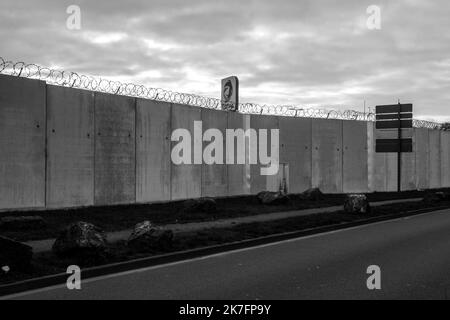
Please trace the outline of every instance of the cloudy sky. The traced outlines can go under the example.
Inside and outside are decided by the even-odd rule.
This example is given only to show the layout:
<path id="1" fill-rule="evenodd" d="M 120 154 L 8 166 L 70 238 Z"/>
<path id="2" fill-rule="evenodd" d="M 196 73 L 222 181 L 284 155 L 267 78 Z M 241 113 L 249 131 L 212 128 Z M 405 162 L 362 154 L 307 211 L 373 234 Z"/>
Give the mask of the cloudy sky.
<path id="1" fill-rule="evenodd" d="M 34 63 L 45 66 L 167 89 L 216 97 L 220 96 L 220 78 L 236 74 L 241 80 L 241 101 L 268 104 L 292 104 L 305 106 L 363 110 L 364 99 L 368 107 L 401 101 L 414 103 L 417 118 L 440 120 L 450 120 L 450 1 L 401 0 L 389 1 L 369 0 L 336 1 L 306 0 L 129 0 L 125 1 L 109 0 L 0 0 L 0 57 L 10 60 Z M 70 30 L 65 26 L 69 15 L 66 11 L 70 5 L 78 5 L 81 10 L 81 30 Z M 381 30 L 367 29 L 367 9 L 372 4 L 381 8 Z"/>

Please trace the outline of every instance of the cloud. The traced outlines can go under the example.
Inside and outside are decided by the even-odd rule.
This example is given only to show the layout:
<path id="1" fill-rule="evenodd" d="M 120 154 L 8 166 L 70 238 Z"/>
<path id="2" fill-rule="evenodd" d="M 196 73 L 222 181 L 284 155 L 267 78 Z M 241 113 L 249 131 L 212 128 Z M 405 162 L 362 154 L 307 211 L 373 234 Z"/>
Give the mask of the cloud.
<path id="1" fill-rule="evenodd" d="M 92 1 L 30 0 L 24 1 L 2 0 L 0 14 L 0 56 L 17 61 L 24 61 L 47 66 L 57 66 L 67 70 L 163 88 L 218 97 L 220 78 L 234 74 L 241 78 L 241 101 L 271 104 L 289 104 L 362 109 L 364 99 L 368 106 L 395 102 L 399 99 L 414 103 L 418 117 L 449 119 L 450 41 L 450 2 L 442 0 L 430 2 L 412 0 L 384 1 L 304 1 L 290 0 L 278 1 L 258 0 L 242 1 L 176 0 Z M 73 4 L 80 5 L 82 16 L 82 29 L 73 31 L 66 28 L 67 7 Z M 366 28 L 367 7 L 374 4 L 381 7 L 382 30 L 371 31 Z"/>

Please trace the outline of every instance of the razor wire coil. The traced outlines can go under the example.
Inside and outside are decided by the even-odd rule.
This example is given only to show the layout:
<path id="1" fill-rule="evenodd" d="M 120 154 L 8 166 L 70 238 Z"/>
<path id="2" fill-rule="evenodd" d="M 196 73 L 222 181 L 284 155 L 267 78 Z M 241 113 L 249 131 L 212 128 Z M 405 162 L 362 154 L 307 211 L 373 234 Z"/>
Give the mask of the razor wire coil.
<path id="1" fill-rule="evenodd" d="M 222 110 L 222 100 L 215 98 L 202 96 L 194 94 L 184 93 L 141 85 L 110 80 L 99 77 L 89 76 L 67 71 L 62 71 L 40 66 L 36 64 L 28 64 L 24 62 L 14 62 L 6 59 L 0 56 L 0 74 L 35 79 L 44 81 L 49 84 L 98 92 L 135 97 L 164 102 L 180 104 L 218 110 Z M 347 110 L 341 111 L 332 109 L 303 107 L 291 105 L 264 105 L 252 103 L 240 103 L 238 109 L 240 113 L 307 118 L 312 118 L 365 121 L 375 121 L 375 114 L 362 112 L 353 110 Z M 417 128 L 440 129 L 445 128 L 442 124 L 430 121 L 414 119 L 412 124 Z"/>

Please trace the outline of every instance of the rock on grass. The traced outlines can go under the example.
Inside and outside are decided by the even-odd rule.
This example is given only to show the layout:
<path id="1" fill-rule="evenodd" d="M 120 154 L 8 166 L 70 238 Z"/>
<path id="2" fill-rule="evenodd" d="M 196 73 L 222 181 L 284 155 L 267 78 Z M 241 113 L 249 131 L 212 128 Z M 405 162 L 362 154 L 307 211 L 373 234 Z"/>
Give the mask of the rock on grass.
<path id="1" fill-rule="evenodd" d="M 345 200 L 344 205 L 344 210 L 346 213 L 353 214 L 365 214 L 369 213 L 371 209 L 370 206 L 369 202 L 366 196 L 358 194 L 353 194 L 355 195 L 348 195 Z"/>
<path id="2" fill-rule="evenodd" d="M 94 225 L 86 222 L 77 222 L 68 226 L 65 230 L 60 233 L 53 246 L 52 250 L 57 256 L 67 258 L 74 258 L 83 262 L 96 261 L 105 257 L 107 246 L 106 234 L 101 229 Z"/>
<path id="3" fill-rule="evenodd" d="M 303 200 L 315 201 L 319 201 L 324 199 L 324 195 L 319 188 L 310 188 L 302 193 L 299 197 Z"/>
<path id="4" fill-rule="evenodd" d="M 132 233 L 129 238 L 127 243 L 128 247 L 136 251 L 141 252 L 146 252 L 156 250 L 163 250 L 168 249 L 172 246 L 173 234 L 171 230 L 164 229 L 160 227 L 152 225 L 151 221 L 145 221 L 136 225 Z"/>
<path id="5" fill-rule="evenodd" d="M 258 194 L 257 197 L 261 204 L 270 205 L 282 205 L 289 204 L 290 200 L 289 196 L 280 192 L 275 192 L 263 191 Z"/>

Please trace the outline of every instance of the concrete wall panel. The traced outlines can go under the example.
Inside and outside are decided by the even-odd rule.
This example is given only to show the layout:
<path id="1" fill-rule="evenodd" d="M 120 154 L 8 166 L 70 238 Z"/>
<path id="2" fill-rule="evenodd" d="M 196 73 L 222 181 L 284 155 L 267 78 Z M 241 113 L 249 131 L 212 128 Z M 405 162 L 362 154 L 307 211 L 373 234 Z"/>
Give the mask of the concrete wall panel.
<path id="1" fill-rule="evenodd" d="M 55 86 L 47 86 L 47 185 L 47 207 L 54 208 L 81 206 L 89 206 L 94 204 L 94 93 L 87 91 Z"/>
<path id="2" fill-rule="evenodd" d="M 368 158 L 369 176 L 368 174 L 369 188 L 370 192 L 385 192 L 387 189 L 387 153 L 375 153 L 376 141 L 376 131 L 375 127 L 374 122 L 368 122 L 368 128 L 367 132 L 368 136 Z"/>
<path id="3" fill-rule="evenodd" d="M 128 97 L 96 93 L 95 96 L 95 129 L 96 133 L 95 148 L 95 205 L 106 205 L 130 203 L 134 203 L 136 198 L 135 157 L 135 109 L 136 99 Z"/>
<path id="4" fill-rule="evenodd" d="M 401 155 L 402 167 L 402 177 L 401 175 L 402 183 L 401 191 L 415 190 L 417 189 L 416 182 L 415 169 L 416 167 L 415 163 L 415 159 L 416 157 L 414 152 L 410 153 L 404 153 Z M 412 147 L 415 148 L 415 146 Z"/>
<path id="5" fill-rule="evenodd" d="M 387 154 L 383 153 L 376 153 L 374 154 L 373 175 L 373 183 L 371 191 L 374 192 L 386 192 L 387 190 Z"/>
<path id="6" fill-rule="evenodd" d="M 260 150 L 259 145 L 260 137 L 259 130 L 263 129 L 267 130 L 267 146 L 268 154 L 270 154 L 271 138 L 271 132 L 270 130 L 279 128 L 279 121 L 278 117 L 262 115 L 250 115 L 250 128 L 255 129 L 258 135 L 258 145 L 257 149 L 258 153 L 258 164 L 255 165 L 251 164 L 251 193 L 256 194 L 262 191 L 279 191 L 277 190 L 269 190 L 269 186 L 271 185 L 269 176 L 261 175 L 261 167 L 259 160 L 259 152 Z"/>
<path id="7" fill-rule="evenodd" d="M 419 189 L 425 189 L 429 188 L 429 133 L 429 129 L 417 128 L 413 130 L 415 130 L 415 148 L 414 152 L 415 156 L 415 164 L 416 170 L 415 174 L 416 180 L 416 187 Z"/>
<path id="8" fill-rule="evenodd" d="M 440 131 L 436 130 L 430 130 L 429 133 L 429 180 L 430 188 L 441 188 L 441 167 L 440 154 L 441 156 L 440 148 L 441 144 L 440 139 Z"/>
<path id="9" fill-rule="evenodd" d="M 246 164 L 238 164 L 237 161 L 237 141 L 235 141 L 234 150 L 234 157 L 233 164 L 228 164 L 227 167 L 228 194 L 229 196 L 242 195 L 246 195 L 250 194 L 251 190 L 250 171 L 251 170 L 250 165 Z M 227 129 L 240 129 L 247 130 L 250 126 L 250 115 L 245 115 L 233 112 L 229 112 L 227 116 L 227 122 L 228 120 Z"/>
<path id="10" fill-rule="evenodd" d="M 402 179 L 401 186 L 401 191 L 415 190 L 417 189 L 416 166 L 416 157 L 415 152 L 417 148 L 416 143 L 415 134 L 414 130 L 411 132 L 413 141 L 413 153 L 402 153 L 401 158 L 402 164 L 401 162 L 402 167 L 401 178 Z"/>
<path id="11" fill-rule="evenodd" d="M 136 202 L 141 203 L 157 201 L 171 200 L 171 160 L 170 156 L 171 152 L 171 103 L 166 103 L 143 99 L 137 99 L 136 112 Z"/>
<path id="12" fill-rule="evenodd" d="M 343 153 L 343 189 L 344 193 L 361 192 L 368 192 L 368 167 L 367 122 L 357 121 L 343 121 L 343 142 L 344 146 Z"/>
<path id="13" fill-rule="evenodd" d="M 0 209 L 32 208 L 45 206 L 45 138 L 46 88 L 45 82 L 40 81 L 0 75 Z"/>
<path id="14" fill-rule="evenodd" d="M 450 187 L 450 132 L 446 131 L 445 132 L 441 132 L 441 186 L 444 187 Z"/>
<path id="15" fill-rule="evenodd" d="M 341 120 L 336 120 L 314 119 L 312 123 L 312 144 L 313 148 L 312 153 L 312 185 L 315 187 L 319 187 L 324 193 L 342 193 L 343 189 L 342 176 L 342 147 L 343 143 L 342 134 L 342 127 L 343 125 Z"/>
<path id="16" fill-rule="evenodd" d="M 208 109 L 201 110 L 202 116 L 203 131 L 205 132 L 209 129 L 218 129 L 222 134 L 222 138 L 219 142 L 223 148 L 223 155 L 221 158 L 222 164 L 209 164 L 203 163 L 202 168 L 202 197 L 222 197 L 228 194 L 227 176 L 226 155 L 227 150 L 225 145 L 227 124 L 227 112 Z M 203 141 L 203 151 L 211 142 L 207 141 Z"/>
<path id="17" fill-rule="evenodd" d="M 289 170 L 289 193 L 300 193 L 311 187 L 312 171 L 311 172 L 312 160 L 311 148 L 312 140 L 312 119 L 301 118 L 279 117 L 280 139 L 280 163 L 288 164 Z"/>
<path id="18" fill-rule="evenodd" d="M 397 169 L 398 165 L 397 160 L 398 162 L 397 154 L 395 153 L 387 153 L 386 156 L 386 191 L 391 192 L 396 192 L 398 189 L 398 182 Z"/>
<path id="19" fill-rule="evenodd" d="M 201 110 L 202 109 L 174 104 L 172 107 L 172 132 L 177 129 L 187 129 L 191 134 L 191 158 L 192 164 L 184 164 L 176 165 L 171 161 L 172 168 L 171 169 L 172 175 L 171 180 L 172 200 L 195 198 L 201 198 L 202 164 L 193 164 L 194 154 L 194 143 L 202 144 L 202 137 L 194 136 L 194 121 L 201 121 Z M 180 142 L 172 142 L 172 148 Z"/>
<path id="20" fill-rule="evenodd" d="M 381 163 L 384 167 L 385 161 L 384 154 L 376 153 L 375 150 L 375 133 L 374 122 L 367 122 L 367 135 L 368 157 L 368 179 L 369 191 L 372 192 L 383 190 L 385 189 L 385 176 L 384 171 L 379 168 Z M 380 173 L 383 172 L 383 174 Z"/>

